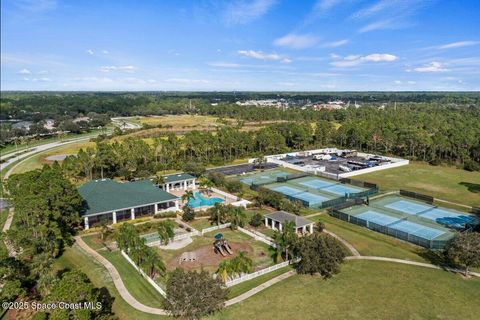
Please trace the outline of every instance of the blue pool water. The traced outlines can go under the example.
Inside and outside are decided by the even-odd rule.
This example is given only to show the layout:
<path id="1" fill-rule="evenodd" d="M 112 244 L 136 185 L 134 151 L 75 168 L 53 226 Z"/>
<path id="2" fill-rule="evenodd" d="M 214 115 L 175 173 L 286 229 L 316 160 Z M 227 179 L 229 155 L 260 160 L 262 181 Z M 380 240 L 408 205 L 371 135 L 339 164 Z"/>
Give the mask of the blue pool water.
<path id="1" fill-rule="evenodd" d="M 192 208 L 195 208 L 205 206 L 211 206 L 215 204 L 216 203 L 224 202 L 224 200 L 220 198 L 217 197 L 209 198 L 204 197 L 200 192 L 195 192 L 194 194 L 194 198 L 190 198 L 188 201 L 187 205 Z"/>

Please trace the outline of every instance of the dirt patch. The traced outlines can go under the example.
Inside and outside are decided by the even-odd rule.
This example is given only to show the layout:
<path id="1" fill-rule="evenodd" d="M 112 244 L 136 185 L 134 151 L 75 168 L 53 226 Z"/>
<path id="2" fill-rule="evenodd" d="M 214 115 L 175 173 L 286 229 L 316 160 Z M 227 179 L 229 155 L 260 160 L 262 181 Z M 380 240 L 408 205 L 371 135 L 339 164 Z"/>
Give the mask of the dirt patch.
<path id="1" fill-rule="evenodd" d="M 247 255 L 252 256 L 253 254 L 253 248 L 247 243 L 242 243 L 228 241 L 232 249 L 233 253 L 232 255 L 226 254 L 226 256 L 223 256 L 219 253 L 215 255 L 213 248 L 213 244 L 204 246 L 197 249 L 191 252 L 195 253 L 197 258 L 196 261 L 186 262 L 179 263 L 180 255 L 176 256 L 170 260 L 167 264 L 167 270 L 169 271 L 173 270 L 177 267 L 187 270 L 198 269 L 204 267 L 212 266 L 217 267 L 220 262 L 224 259 L 231 259 L 236 256 L 238 252 L 243 251 L 247 253 Z"/>

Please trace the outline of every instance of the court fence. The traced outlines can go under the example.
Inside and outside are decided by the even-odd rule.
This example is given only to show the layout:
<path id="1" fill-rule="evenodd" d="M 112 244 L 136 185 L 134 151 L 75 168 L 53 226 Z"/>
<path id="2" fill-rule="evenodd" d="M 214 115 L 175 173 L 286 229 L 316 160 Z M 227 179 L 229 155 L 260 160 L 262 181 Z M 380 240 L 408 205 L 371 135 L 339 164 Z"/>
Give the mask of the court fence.
<path id="1" fill-rule="evenodd" d="M 407 241 L 420 246 L 431 249 L 443 249 L 449 240 L 432 240 L 420 237 L 388 226 L 383 226 L 367 220 L 359 218 L 341 211 L 340 210 L 345 208 L 340 206 L 331 209 L 329 213 L 332 216 L 341 220 L 367 228 L 384 234 L 389 235 L 402 240 Z"/>
<path id="2" fill-rule="evenodd" d="M 410 191 L 404 190 L 400 190 L 399 192 L 401 196 L 403 196 L 418 200 L 423 201 L 431 205 L 433 204 L 434 200 L 435 199 L 431 196 L 426 195 Z"/>

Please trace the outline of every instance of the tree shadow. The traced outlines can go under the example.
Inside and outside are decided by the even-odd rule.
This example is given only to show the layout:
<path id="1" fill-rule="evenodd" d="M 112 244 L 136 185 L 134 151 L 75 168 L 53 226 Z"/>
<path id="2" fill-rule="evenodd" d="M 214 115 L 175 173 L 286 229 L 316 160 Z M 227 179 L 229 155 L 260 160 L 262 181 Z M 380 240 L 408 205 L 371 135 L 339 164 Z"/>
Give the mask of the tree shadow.
<path id="1" fill-rule="evenodd" d="M 480 184 L 478 184 L 467 182 L 460 182 L 459 184 L 463 186 L 467 187 L 468 191 L 472 192 L 473 193 L 480 193 Z"/>
<path id="2" fill-rule="evenodd" d="M 419 249 L 417 253 L 420 256 L 431 263 L 436 265 L 443 266 L 452 266 L 452 263 L 448 258 L 443 251 L 439 250 L 437 251 L 426 249 Z"/>

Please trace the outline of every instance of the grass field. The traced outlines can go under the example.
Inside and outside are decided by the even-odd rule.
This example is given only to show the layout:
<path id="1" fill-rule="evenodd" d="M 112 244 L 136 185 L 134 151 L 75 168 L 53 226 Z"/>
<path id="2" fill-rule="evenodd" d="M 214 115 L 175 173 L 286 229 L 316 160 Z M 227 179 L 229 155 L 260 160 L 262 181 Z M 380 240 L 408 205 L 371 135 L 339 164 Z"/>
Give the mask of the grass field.
<path id="1" fill-rule="evenodd" d="M 359 251 L 361 255 L 370 256 L 379 256 L 402 259 L 423 262 L 431 262 L 425 256 L 427 251 L 422 248 L 383 234 L 343 221 L 330 216 L 326 213 L 311 219 L 315 221 L 323 221 L 327 230 L 331 231 L 344 239 L 352 245 Z"/>
<path id="2" fill-rule="evenodd" d="M 95 286 L 100 288 L 103 287 L 107 288 L 114 299 L 113 310 L 116 316 L 121 320 L 136 319 L 143 320 L 166 319 L 172 319 L 169 317 L 163 317 L 140 312 L 129 306 L 121 297 L 116 289 L 110 276 L 104 267 L 83 252 L 77 245 L 71 248 L 67 248 L 61 257 L 55 261 L 55 267 L 57 270 L 66 269 L 78 269 L 86 274 Z"/>
<path id="3" fill-rule="evenodd" d="M 434 197 L 458 203 L 474 206 L 480 206 L 480 172 L 470 172 L 453 167 L 441 166 L 434 166 L 421 162 L 411 162 L 409 165 L 368 174 L 359 175 L 353 178 L 370 182 L 377 183 L 382 191 L 403 189 L 430 195 Z"/>
<path id="4" fill-rule="evenodd" d="M 455 319 L 478 319 L 480 308 L 478 301 L 478 292 L 480 292 L 480 279 L 464 280 L 459 276 L 444 271 L 390 263 L 367 261 L 349 261 L 343 265 L 341 273 L 326 281 L 318 277 L 295 275 L 265 290 L 243 302 L 214 315 L 208 319 L 274 319 L 278 320 L 289 319 Z"/>
<path id="5" fill-rule="evenodd" d="M 66 145 L 54 148 L 37 154 L 22 161 L 13 169 L 12 174 L 17 173 L 21 173 L 40 168 L 45 164 L 50 164 L 54 162 L 46 159 L 47 157 L 56 155 L 73 154 L 77 154 L 80 149 L 95 146 L 95 143 L 87 141 L 81 141 L 79 142 L 71 143 Z"/>
<path id="6" fill-rule="evenodd" d="M 211 129 L 215 128 L 219 126 L 223 126 L 221 123 L 217 122 L 218 118 L 213 116 L 191 115 L 168 115 L 164 116 L 140 117 L 133 118 L 128 120 L 141 124 L 146 124 L 155 126 L 157 125 L 168 126 L 172 126 L 171 130 L 174 131 L 179 129 L 190 128 L 196 128 L 197 130 L 204 129 Z"/>

